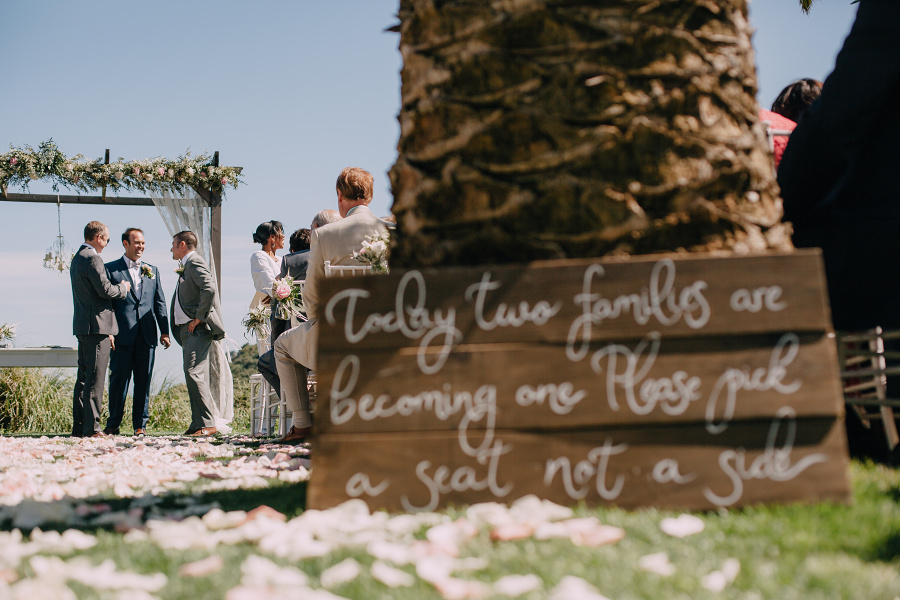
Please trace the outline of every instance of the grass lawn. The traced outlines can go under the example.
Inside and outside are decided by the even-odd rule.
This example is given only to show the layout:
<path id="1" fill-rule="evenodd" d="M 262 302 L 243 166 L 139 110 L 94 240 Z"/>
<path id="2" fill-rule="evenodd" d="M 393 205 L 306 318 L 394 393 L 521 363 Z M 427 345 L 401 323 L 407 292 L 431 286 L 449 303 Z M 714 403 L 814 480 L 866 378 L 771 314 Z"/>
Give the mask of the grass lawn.
<path id="1" fill-rule="evenodd" d="M 670 537 L 660 529 L 660 522 L 674 513 L 651 510 L 633 511 L 576 507 L 575 516 L 595 516 L 605 523 L 623 528 L 627 535 L 618 543 L 597 547 L 577 547 L 567 538 L 540 540 L 531 537 L 514 541 L 493 541 L 486 526 L 462 545 L 460 555 L 486 558 L 486 567 L 454 574 L 461 579 L 492 583 L 509 574 L 535 574 L 540 580 L 539 588 L 519 596 L 524 599 L 561 598 L 552 592 L 565 576 L 577 576 L 589 582 L 600 594 L 612 600 L 639 599 L 759 598 L 784 600 L 847 599 L 871 600 L 900 598 L 900 471 L 876 465 L 852 462 L 854 501 L 850 506 L 828 504 L 763 507 L 698 514 L 705 526 L 702 532 L 683 538 Z M 131 541 L 122 534 L 100 529 L 91 531 L 99 542 L 91 549 L 62 556 L 65 561 L 83 554 L 95 565 L 109 558 L 119 570 L 144 574 L 165 573 L 168 583 L 149 597 L 183 599 L 252 597 L 257 598 L 308 597 L 273 588 L 244 597 L 232 589 L 243 584 L 241 567 L 249 555 L 263 556 L 275 563 L 305 572 L 311 588 L 319 588 L 323 571 L 350 557 L 362 565 L 361 573 L 352 580 L 328 588 L 336 596 L 358 599 L 423 599 L 444 597 L 429 583 L 417 576 L 409 587 L 388 587 L 375 579 L 369 569 L 375 559 L 363 546 L 341 546 L 325 556 L 296 560 L 278 557 L 249 542 L 205 548 L 167 549 L 152 540 Z M 189 498 L 168 497 L 162 506 L 182 506 L 186 502 L 201 506 L 218 505 L 225 511 L 248 510 L 265 503 L 292 517 L 301 514 L 306 485 L 275 482 L 269 488 L 201 493 Z M 722 591 L 712 591 L 703 586 L 704 577 L 721 568 L 730 559 L 737 559 L 741 571 Z M 214 555 L 222 557 L 225 566 L 210 575 L 191 577 L 178 574 L 181 566 Z M 675 571 L 667 576 L 641 570 L 638 565 L 641 556 L 665 552 Z M 116 594 L 71 582 L 67 585 L 81 598 L 115 598 Z M 35 576 L 28 560 L 5 574 L 25 578 Z M 443 512 L 451 521 L 466 515 L 465 507 Z M 416 569 L 410 564 L 397 567 L 414 576 Z M 569 595 L 566 600 L 602 597 Z M 485 598 L 508 597 L 489 592 Z M 415 537 L 425 537 L 424 526 Z M 0 598 L 6 597 L 0 584 Z"/>

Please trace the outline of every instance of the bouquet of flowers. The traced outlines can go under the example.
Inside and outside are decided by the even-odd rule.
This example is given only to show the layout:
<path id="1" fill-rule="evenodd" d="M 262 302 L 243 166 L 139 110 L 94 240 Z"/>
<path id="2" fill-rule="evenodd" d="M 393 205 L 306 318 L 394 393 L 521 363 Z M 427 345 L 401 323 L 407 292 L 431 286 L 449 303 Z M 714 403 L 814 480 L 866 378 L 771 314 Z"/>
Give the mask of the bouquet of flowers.
<path id="1" fill-rule="evenodd" d="M 0 324 L 0 341 L 7 340 L 12 340 L 15 336 L 16 326 L 15 324 L 11 325 L 3 323 L 5 324 Z"/>
<path id="2" fill-rule="evenodd" d="M 353 252 L 353 258 L 363 264 L 372 266 L 372 273 L 389 274 L 389 268 L 388 261 L 389 235 L 387 233 L 383 235 L 379 234 L 366 236 L 359 251 Z"/>
<path id="3" fill-rule="evenodd" d="M 300 282 L 295 283 L 294 278 L 286 275 L 283 279 L 277 280 L 273 283 L 273 297 L 277 302 L 275 309 L 275 315 L 277 319 L 288 320 L 293 316 L 300 316 L 303 311 Z"/>
<path id="4" fill-rule="evenodd" d="M 271 310 L 268 305 L 260 304 L 255 308 L 250 310 L 246 317 L 241 321 L 246 330 L 245 336 L 254 331 L 258 339 L 263 339 L 268 337 L 270 332 L 270 320 Z"/>

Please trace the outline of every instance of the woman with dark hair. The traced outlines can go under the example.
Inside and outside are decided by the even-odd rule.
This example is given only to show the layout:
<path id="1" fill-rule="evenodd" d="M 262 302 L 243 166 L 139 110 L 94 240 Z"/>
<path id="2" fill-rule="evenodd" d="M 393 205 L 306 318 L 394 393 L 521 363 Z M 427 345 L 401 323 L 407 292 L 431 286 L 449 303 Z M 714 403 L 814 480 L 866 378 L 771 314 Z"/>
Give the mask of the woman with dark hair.
<path id="1" fill-rule="evenodd" d="M 791 83 L 782 90 L 773 103 L 771 111 L 798 123 L 801 117 L 810 104 L 821 95 L 823 83 L 810 78 L 804 78 Z"/>
<path id="2" fill-rule="evenodd" d="M 261 303 L 269 304 L 272 296 L 272 286 L 281 269 L 281 258 L 275 255 L 275 251 L 284 248 L 284 230 L 281 222 L 272 220 L 260 224 L 253 235 L 253 241 L 262 245 L 261 249 L 253 253 L 250 259 L 251 273 L 256 293 L 250 306 L 251 309 L 255 308 Z"/>

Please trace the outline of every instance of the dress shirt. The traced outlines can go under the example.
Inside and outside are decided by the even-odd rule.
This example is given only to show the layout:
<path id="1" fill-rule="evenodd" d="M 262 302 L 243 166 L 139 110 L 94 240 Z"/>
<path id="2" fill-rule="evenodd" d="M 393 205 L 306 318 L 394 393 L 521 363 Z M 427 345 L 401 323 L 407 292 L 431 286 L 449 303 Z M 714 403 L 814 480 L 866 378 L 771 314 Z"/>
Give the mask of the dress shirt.
<path id="1" fill-rule="evenodd" d="M 132 280 L 134 293 L 139 297 L 142 280 L 141 265 L 143 264 L 139 261 L 133 261 L 125 255 L 124 259 L 128 268 Z"/>

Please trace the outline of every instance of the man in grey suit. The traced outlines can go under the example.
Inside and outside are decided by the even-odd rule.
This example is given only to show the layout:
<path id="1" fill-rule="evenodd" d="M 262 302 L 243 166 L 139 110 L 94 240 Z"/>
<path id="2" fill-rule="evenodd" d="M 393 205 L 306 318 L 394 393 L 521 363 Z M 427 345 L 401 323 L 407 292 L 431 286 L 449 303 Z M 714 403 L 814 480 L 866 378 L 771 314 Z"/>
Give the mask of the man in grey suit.
<path id="1" fill-rule="evenodd" d="M 217 432 L 215 425 L 214 404 L 210 389 L 210 374 L 209 353 L 213 340 L 223 339 L 225 335 L 217 289 L 207 263 L 197 251 L 197 237 L 191 231 L 183 231 L 173 236 L 172 257 L 179 262 L 179 278 L 171 306 L 170 319 L 175 339 L 182 346 L 185 378 L 189 396 L 192 416 L 191 424 L 185 435 L 197 437 L 212 435 Z"/>
<path id="2" fill-rule="evenodd" d="M 170 346 L 168 312 L 157 267 L 141 261 L 145 246 L 143 230 L 131 227 L 122 234 L 122 243 L 125 250 L 123 257 L 106 264 L 108 276 L 113 283 L 126 281 L 132 284 L 131 292 L 123 298 L 113 301 L 119 331 L 115 338 L 115 348 L 111 354 L 109 392 L 109 417 L 103 433 L 117 435 L 124 415 L 127 392 L 133 375 L 132 423 L 135 436 L 145 435 L 149 419 L 150 386 L 157 344 L 157 332 L 161 333 L 158 341 L 166 348 Z"/>
<path id="3" fill-rule="evenodd" d="M 320 309 L 320 286 L 325 277 L 324 262 L 329 261 L 334 265 L 359 264 L 352 257 L 352 253 L 359 250 L 367 235 L 386 234 L 388 224 L 374 215 L 368 207 L 373 195 L 373 176 L 365 170 L 353 167 L 344 169 L 337 180 L 336 189 L 341 220 L 318 228 L 312 232 L 310 256 L 302 298 L 308 320 L 282 334 L 274 344 L 277 371 L 281 382 L 281 392 L 288 408 L 292 413 L 292 427 L 286 436 L 279 441 L 283 443 L 299 443 L 310 437 L 312 424 L 307 387 L 308 369 L 315 370 L 318 335 L 317 323 Z"/>
<path id="4" fill-rule="evenodd" d="M 100 254 L 109 242 L 109 231 L 106 225 L 98 221 L 91 221 L 84 228 L 85 242 L 73 257 L 70 267 L 70 274 L 73 298 L 73 332 L 78 341 L 78 366 L 73 396 L 73 437 L 100 437 L 104 435 L 99 424 L 106 374 L 114 337 L 119 332 L 111 300 L 125 297 L 131 287 L 127 281 L 114 286 L 109 280 Z"/>

